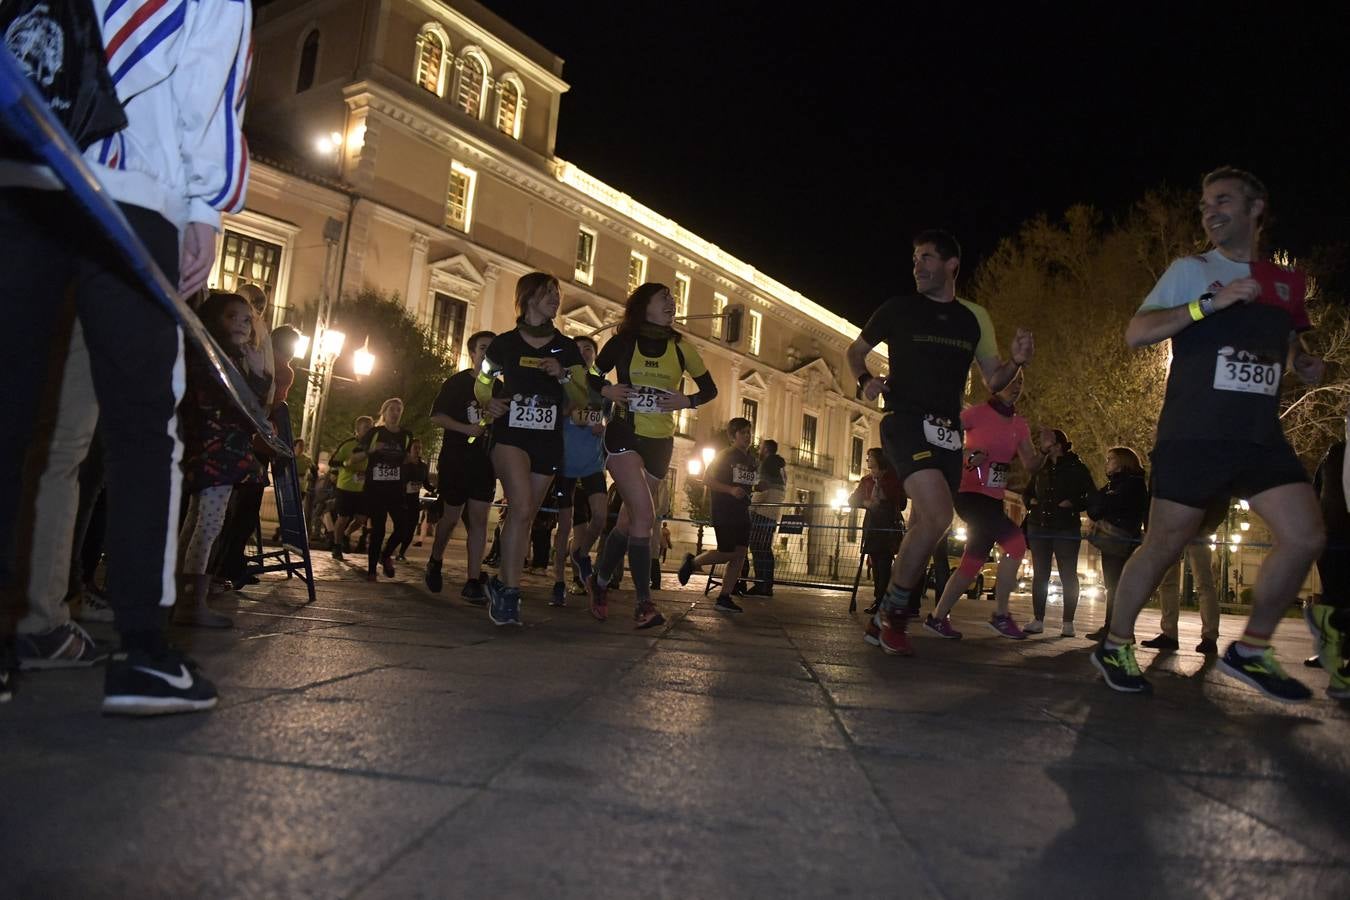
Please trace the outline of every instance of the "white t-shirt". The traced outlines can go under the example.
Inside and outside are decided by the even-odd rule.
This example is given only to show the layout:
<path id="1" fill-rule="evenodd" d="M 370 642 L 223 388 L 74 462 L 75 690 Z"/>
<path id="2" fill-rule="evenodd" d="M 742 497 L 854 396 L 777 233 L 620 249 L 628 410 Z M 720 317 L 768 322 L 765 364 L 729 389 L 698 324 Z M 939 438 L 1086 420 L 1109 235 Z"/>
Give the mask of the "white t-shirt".
<path id="1" fill-rule="evenodd" d="M 1204 254 L 1179 258 L 1172 263 L 1140 306 L 1139 312 L 1180 307 L 1199 299 L 1204 293 L 1217 293 L 1221 288 L 1237 279 L 1250 277 L 1251 269 L 1249 263 L 1232 261 L 1215 248 Z"/>

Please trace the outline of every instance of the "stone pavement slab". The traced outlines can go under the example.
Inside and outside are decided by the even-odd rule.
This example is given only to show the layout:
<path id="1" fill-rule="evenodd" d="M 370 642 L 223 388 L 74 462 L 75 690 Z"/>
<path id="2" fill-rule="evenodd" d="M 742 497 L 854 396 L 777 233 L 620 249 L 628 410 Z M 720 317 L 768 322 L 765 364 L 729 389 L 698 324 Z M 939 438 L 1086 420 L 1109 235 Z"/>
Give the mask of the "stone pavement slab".
<path id="1" fill-rule="evenodd" d="M 221 603 L 237 622 L 231 632 L 173 632 L 222 688 L 222 703 L 213 713 L 137 722 L 99 717 L 100 670 L 29 673 L 15 701 L 0 709 L 0 897 L 685 897 L 1080 897 L 1112 889 L 1150 897 L 1350 896 L 1350 709 L 1322 697 L 1326 674 L 1299 667 L 1311 644 L 1299 620 L 1287 620 L 1275 640 L 1282 659 L 1319 692 L 1314 702 L 1293 708 L 1262 699 L 1190 651 L 1199 625 L 1184 615 L 1181 653 L 1139 653 L 1158 691 L 1152 698 L 1115 695 L 1087 667 L 1087 640 L 1061 638 L 1053 610 L 1048 635 L 1013 643 L 983 628 L 987 603 L 962 602 L 953 617 L 965 640 L 946 642 L 915 630 L 916 659 L 891 658 L 861 641 L 862 620 L 841 595 L 779 589 L 774 600 L 746 599 L 743 617 L 720 615 L 697 589 L 659 591 L 666 626 L 634 632 L 628 592 L 615 594 L 608 623 L 595 623 L 578 597 L 561 610 L 545 606 L 549 580 L 526 577 L 525 628 L 496 628 L 457 596 L 463 563 L 448 562 L 445 594 L 426 593 L 417 563 L 400 564 L 396 579 L 368 585 L 360 568 L 318 558 L 319 599 L 308 605 L 298 583 L 271 578 Z M 1101 620 L 1100 603 L 1084 602 L 1077 626 L 1087 632 Z M 1241 621 L 1224 617 L 1224 641 L 1240 633 Z M 1157 613 L 1145 612 L 1138 632 L 1151 635 Z M 1014 598 L 1014 613 L 1025 618 L 1027 597 Z"/>

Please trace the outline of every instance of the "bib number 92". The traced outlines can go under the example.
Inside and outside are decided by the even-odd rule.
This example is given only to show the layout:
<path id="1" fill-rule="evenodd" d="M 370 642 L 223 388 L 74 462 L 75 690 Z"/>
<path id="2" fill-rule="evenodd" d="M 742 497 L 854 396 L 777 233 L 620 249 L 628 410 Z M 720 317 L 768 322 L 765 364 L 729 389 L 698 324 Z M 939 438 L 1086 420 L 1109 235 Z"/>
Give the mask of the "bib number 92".
<path id="1" fill-rule="evenodd" d="M 930 445 L 947 450 L 960 450 L 962 446 L 962 436 L 960 430 L 945 420 L 939 420 L 929 417 L 924 420 L 923 427 L 925 439 Z"/>
<path id="2" fill-rule="evenodd" d="M 513 400 L 510 404 L 508 423 L 509 427 L 533 430 L 554 430 L 557 423 L 557 407 L 553 405 L 540 406 L 524 404 Z"/>

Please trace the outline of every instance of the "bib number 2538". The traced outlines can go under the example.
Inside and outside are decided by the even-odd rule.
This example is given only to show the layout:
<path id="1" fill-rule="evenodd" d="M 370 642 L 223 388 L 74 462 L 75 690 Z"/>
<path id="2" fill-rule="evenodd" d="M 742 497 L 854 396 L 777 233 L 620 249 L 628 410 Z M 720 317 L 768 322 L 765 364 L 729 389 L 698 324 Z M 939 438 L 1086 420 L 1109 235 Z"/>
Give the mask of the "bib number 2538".
<path id="1" fill-rule="evenodd" d="M 510 404 L 508 423 L 509 427 L 533 430 L 554 430 L 557 423 L 557 409 L 556 405 L 539 406 L 527 405 L 513 401 Z"/>

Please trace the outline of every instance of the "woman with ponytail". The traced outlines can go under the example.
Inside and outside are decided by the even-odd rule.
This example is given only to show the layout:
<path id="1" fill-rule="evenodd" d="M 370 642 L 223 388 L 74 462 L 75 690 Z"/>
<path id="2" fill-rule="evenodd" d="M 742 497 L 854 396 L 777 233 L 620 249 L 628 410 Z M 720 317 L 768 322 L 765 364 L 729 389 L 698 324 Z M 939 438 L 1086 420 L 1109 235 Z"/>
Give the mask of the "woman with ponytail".
<path id="1" fill-rule="evenodd" d="M 607 342 L 595 361 L 599 379 L 613 369 L 617 373 L 617 384 L 604 383 L 600 393 L 614 404 L 614 413 L 605 430 L 606 465 L 623 500 L 617 523 L 607 537 L 594 571 L 586 578 L 593 617 L 603 622 L 607 617 L 607 586 L 627 555 L 637 595 L 635 622 L 638 628 L 656 627 L 664 621 L 650 597 L 651 548 L 655 514 L 654 496 L 658 495 L 672 456 L 676 410 L 698 407 L 716 397 L 717 387 L 698 353 L 672 327 L 676 310 L 675 300 L 667 285 L 646 282 L 629 295 L 617 334 Z M 693 394 L 682 393 L 686 373 L 699 389 Z"/>
<path id="2" fill-rule="evenodd" d="M 560 307 L 560 286 L 556 277 L 535 271 L 520 278 L 516 287 L 517 329 L 496 336 L 488 347 L 474 387 L 476 402 L 493 420 L 491 460 L 509 503 L 501 538 L 501 564 L 499 574 L 488 582 L 489 617 L 495 625 L 521 624 L 519 584 L 530 526 L 548 488 L 562 463 L 564 451 L 562 417 L 567 404 L 585 405 L 589 398 L 584 364 L 576 343 L 556 329 L 552 321 Z M 494 381 L 502 380 L 501 396 L 494 396 Z"/>

